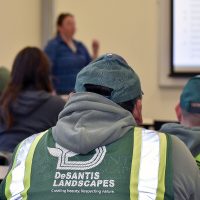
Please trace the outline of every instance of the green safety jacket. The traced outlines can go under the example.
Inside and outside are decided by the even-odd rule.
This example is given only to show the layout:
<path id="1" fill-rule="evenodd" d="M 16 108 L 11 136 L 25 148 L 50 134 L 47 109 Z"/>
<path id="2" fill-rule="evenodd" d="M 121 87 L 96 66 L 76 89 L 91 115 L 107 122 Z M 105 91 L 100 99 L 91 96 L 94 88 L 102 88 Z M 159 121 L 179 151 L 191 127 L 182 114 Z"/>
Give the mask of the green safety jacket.
<path id="1" fill-rule="evenodd" d="M 198 154 L 195 158 L 197 164 L 200 170 L 200 154 Z"/>
<path id="2" fill-rule="evenodd" d="M 15 153 L 12 166 L 7 176 L 3 182 L 0 194 L 1 200 L 7 199 L 12 200 L 61 200 L 68 199 L 72 200 L 79 199 L 86 200 L 90 199 L 101 200 L 138 200 L 152 199 L 163 200 L 174 199 L 173 195 L 172 168 L 171 136 L 165 134 L 138 128 L 133 128 L 120 139 L 106 146 L 100 147 L 85 155 L 80 155 L 70 151 L 62 147 L 56 143 L 53 138 L 51 129 L 45 132 L 30 137 L 23 141 L 18 147 Z"/>

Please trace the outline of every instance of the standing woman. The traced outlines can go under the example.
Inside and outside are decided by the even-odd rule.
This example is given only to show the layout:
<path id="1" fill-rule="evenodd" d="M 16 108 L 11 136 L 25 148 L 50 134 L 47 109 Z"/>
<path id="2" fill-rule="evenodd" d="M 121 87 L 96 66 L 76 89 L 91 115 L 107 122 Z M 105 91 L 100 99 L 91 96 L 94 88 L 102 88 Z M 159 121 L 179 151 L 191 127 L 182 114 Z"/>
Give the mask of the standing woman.
<path id="1" fill-rule="evenodd" d="M 0 99 L 0 152 L 12 152 L 18 143 L 35 133 L 39 133 L 48 129 L 56 124 L 58 116 L 60 112 L 64 107 L 65 103 L 60 97 L 52 95 L 52 86 L 50 76 L 50 64 L 47 57 L 40 49 L 33 47 L 27 47 L 20 51 L 17 55 L 12 66 L 11 77 L 7 87 L 4 91 Z"/>
<path id="2" fill-rule="evenodd" d="M 76 76 L 80 70 L 84 67 L 93 59 L 97 58 L 99 49 L 99 43 L 93 40 L 92 47 L 93 52 L 92 59 L 83 43 L 74 39 L 74 36 L 76 32 L 76 26 L 75 19 L 73 15 L 69 13 L 63 13 L 58 16 L 57 23 L 57 33 L 56 37 L 49 41 L 45 49 L 45 51 L 52 63 L 52 71 L 54 88 L 59 95 L 64 95 L 74 91 L 74 88 Z"/>

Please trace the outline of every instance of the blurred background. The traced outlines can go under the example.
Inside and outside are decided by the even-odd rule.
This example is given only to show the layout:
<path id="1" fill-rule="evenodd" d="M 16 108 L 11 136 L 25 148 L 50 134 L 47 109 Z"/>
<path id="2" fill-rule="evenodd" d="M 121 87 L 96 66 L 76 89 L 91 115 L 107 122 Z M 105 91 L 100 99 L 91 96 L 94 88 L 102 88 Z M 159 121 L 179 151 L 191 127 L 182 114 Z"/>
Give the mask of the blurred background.
<path id="1" fill-rule="evenodd" d="M 133 68 L 140 76 L 144 93 L 143 104 L 143 116 L 146 121 L 153 119 L 162 120 L 176 120 L 174 109 L 180 94 L 182 87 L 160 87 L 159 80 L 161 66 L 159 61 L 160 57 L 160 50 L 166 46 L 160 47 L 160 23 L 161 1 L 155 0 L 128 0 L 124 1 L 120 0 L 102 0 L 100 1 L 94 0 L 19 0 L 15 1 L 7 0 L 8 1 L 0 0 L 0 24 L 1 28 L 0 35 L 0 66 L 4 66 L 10 69 L 14 58 L 19 50 L 26 46 L 36 46 L 43 48 L 47 41 L 55 35 L 56 29 L 56 18 L 62 12 L 69 12 L 74 14 L 77 24 L 77 33 L 75 38 L 84 42 L 91 53 L 91 43 L 92 39 L 97 39 L 100 43 L 100 54 L 111 52 L 119 54 L 124 57 Z"/>

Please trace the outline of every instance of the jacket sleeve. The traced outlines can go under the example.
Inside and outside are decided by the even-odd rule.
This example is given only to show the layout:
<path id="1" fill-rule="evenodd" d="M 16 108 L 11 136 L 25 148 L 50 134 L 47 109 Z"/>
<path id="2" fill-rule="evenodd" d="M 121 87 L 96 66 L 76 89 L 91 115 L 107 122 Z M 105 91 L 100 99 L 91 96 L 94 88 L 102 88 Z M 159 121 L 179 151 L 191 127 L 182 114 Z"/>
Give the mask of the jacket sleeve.
<path id="1" fill-rule="evenodd" d="M 172 151 L 173 167 L 173 171 L 174 195 L 175 199 L 188 200 L 199 200 L 200 198 L 200 173 L 195 161 L 191 153 L 184 143 L 179 139 L 175 136 L 172 136 Z"/>
<path id="2" fill-rule="evenodd" d="M 1 184 L 0 187 L 0 200 L 6 200 L 5 191 L 5 179 L 4 179 Z"/>
<path id="3" fill-rule="evenodd" d="M 7 199 L 5 194 L 6 182 L 6 181 L 7 175 L 1 183 L 0 186 L 0 200 L 6 200 Z M 9 167 L 9 169 L 7 174 L 8 176 L 8 174 L 11 170 L 14 162 L 17 150 L 19 146 L 19 144 L 15 149 L 14 153 L 13 154 L 11 163 Z M 1 168 L 0 170 L 1 172 Z"/>

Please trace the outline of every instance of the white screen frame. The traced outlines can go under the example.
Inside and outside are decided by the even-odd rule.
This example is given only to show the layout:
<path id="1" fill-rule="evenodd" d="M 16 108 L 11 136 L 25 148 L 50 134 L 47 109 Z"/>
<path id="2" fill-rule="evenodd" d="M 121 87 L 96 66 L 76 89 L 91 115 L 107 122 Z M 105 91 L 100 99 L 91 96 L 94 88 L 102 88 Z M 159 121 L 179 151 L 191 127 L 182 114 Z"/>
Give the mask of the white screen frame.
<path id="1" fill-rule="evenodd" d="M 158 41 L 159 39 L 158 45 L 158 49 L 157 53 L 158 57 L 158 77 L 159 85 L 160 87 L 173 88 L 181 88 L 185 85 L 189 78 L 185 77 L 172 77 L 170 76 L 171 72 L 171 25 L 171 1 L 169 0 L 168 1 L 164 0 L 158 0 Z"/>

